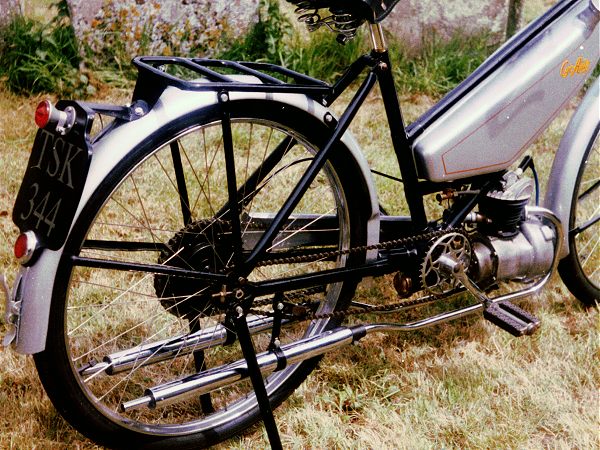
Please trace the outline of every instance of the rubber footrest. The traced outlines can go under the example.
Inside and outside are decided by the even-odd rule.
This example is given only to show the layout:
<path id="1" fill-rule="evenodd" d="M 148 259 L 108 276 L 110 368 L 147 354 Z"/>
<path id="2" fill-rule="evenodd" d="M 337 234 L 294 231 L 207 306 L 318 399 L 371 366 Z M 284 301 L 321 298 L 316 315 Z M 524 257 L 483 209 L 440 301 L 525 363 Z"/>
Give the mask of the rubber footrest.
<path id="1" fill-rule="evenodd" d="M 540 325 L 540 321 L 535 317 L 526 311 L 509 302 L 493 303 L 485 309 L 483 313 L 484 318 L 508 332 L 517 337 L 525 335 L 530 335 L 534 333 Z"/>

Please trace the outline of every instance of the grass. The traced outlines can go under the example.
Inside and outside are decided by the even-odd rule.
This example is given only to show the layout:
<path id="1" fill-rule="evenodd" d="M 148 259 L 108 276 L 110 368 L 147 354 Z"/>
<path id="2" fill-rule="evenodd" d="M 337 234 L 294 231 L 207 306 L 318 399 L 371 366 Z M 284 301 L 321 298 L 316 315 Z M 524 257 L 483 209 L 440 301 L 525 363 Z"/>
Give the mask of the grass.
<path id="1" fill-rule="evenodd" d="M 319 368 L 276 413 L 284 444 L 288 448 L 591 448 L 597 447 L 598 371 L 597 310 L 584 311 L 558 280 L 554 280 L 542 295 L 528 301 L 528 309 L 535 311 L 542 321 L 542 329 L 532 338 L 515 339 L 485 322 L 471 318 L 412 334 L 368 336 L 358 347 L 349 347 L 328 355 Z M 5 350 L 0 353 L 3 370 L 0 374 L 0 414 L 3 424 L 0 439 L 0 448 L 95 448 L 93 444 L 74 431 L 57 415 L 41 388 L 30 358 Z M 0 152 L 1 163 L 14 174 L 23 172 L 32 135 L 30 116 L 37 99 L 24 99 L 4 91 L 0 93 L 2 107 L 12 112 L 3 124 Z M 387 138 L 372 139 L 385 134 L 372 119 L 380 113 L 375 94 L 353 126 L 360 142 L 371 142 L 365 147 L 369 158 L 386 167 L 392 157 L 385 152 Z M 16 232 L 7 215 L 19 181 L 16 175 L 1 185 L 0 204 L 2 243 L 0 250 L 0 263 L 11 275 L 16 269 L 9 252 Z M 394 300 L 390 278 L 364 282 L 358 293 L 358 300 L 382 302 Z M 262 448 L 268 444 L 263 429 L 257 426 L 219 448 Z M 541 157 L 555 145 L 569 115 L 564 112 L 532 150 Z M 431 102 L 428 98 L 420 97 L 408 104 L 407 113 L 414 118 Z M 380 186 L 389 203 L 393 204 L 398 192 Z M 111 101 L 125 101 L 124 92 L 113 92 Z"/>
<path id="2" fill-rule="evenodd" d="M 584 310 L 555 277 L 541 294 L 524 304 L 542 320 L 542 327 L 532 338 L 516 339 L 488 323 L 473 317 L 410 334 L 371 335 L 358 346 L 347 347 L 326 356 L 321 365 L 275 414 L 285 448 L 398 448 L 415 449 L 446 448 L 598 448 L 598 386 L 600 382 L 597 309 Z M 57 415 L 40 385 L 31 359 L 6 350 L 0 350 L 0 448 L 89 449 L 97 447 L 75 431 Z M 10 220 L 10 211 L 27 159 L 34 132 L 32 112 L 40 98 L 18 96 L 0 88 L 0 110 L 7 112 L 0 123 L 0 166 L 6 174 L 0 183 L 0 267 L 8 273 L 10 282 L 17 269 L 10 252 L 17 231 Z M 352 125 L 352 129 L 374 168 L 395 173 L 394 158 L 385 128 L 380 119 L 384 114 L 375 91 Z M 553 154 L 576 101 L 552 123 L 531 149 L 543 179 L 551 164 Z M 358 301 L 379 302 L 396 301 L 390 276 L 362 282 L 357 295 Z M 262 427 L 257 426 L 217 448 L 265 448 L 269 444 Z M 407 120 L 412 121 L 431 105 L 437 95 L 425 95 L 419 91 L 402 98 Z M 376 182 L 385 207 L 394 213 L 404 212 L 397 186 L 389 180 L 377 178 Z M 102 93 L 98 100 L 120 104 L 127 102 L 128 92 L 112 89 Z"/>
<path id="3" fill-rule="evenodd" d="M 94 90 L 87 75 L 78 70 L 81 59 L 78 46 L 66 12 L 66 4 L 60 2 L 61 8 L 48 24 L 25 16 L 18 16 L 0 30 L 0 79 L 16 93 L 27 93 L 54 92 L 66 96 L 75 96 L 79 97 L 91 94 Z"/>

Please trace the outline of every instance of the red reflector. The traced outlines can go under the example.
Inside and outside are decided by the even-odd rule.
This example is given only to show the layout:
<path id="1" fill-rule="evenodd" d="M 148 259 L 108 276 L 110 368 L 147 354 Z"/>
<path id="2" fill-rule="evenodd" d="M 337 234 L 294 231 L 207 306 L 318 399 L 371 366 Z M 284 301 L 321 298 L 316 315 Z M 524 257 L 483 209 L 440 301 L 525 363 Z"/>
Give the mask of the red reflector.
<path id="1" fill-rule="evenodd" d="M 44 128 L 49 122 L 52 111 L 52 104 L 47 100 L 43 100 L 45 101 L 40 102 L 36 108 L 35 115 L 35 121 L 36 125 L 40 128 Z"/>
<path id="2" fill-rule="evenodd" d="M 32 258 L 33 254 L 37 247 L 37 239 L 35 235 L 32 231 L 27 231 L 27 232 L 20 234 L 17 238 L 14 245 L 14 255 L 17 260 L 22 264 L 26 263 Z"/>
<path id="3" fill-rule="evenodd" d="M 20 234 L 17 239 L 14 246 L 14 254 L 17 259 L 21 259 L 22 257 L 26 255 L 28 246 L 27 245 L 27 235 L 25 234 Z"/>

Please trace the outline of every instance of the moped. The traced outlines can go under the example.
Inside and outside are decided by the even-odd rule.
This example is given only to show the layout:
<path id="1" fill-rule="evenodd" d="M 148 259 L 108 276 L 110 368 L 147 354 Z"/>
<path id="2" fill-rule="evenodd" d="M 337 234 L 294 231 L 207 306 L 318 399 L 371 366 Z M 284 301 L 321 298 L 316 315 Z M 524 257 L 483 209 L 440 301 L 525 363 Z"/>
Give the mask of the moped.
<path id="1" fill-rule="evenodd" d="M 345 42 L 366 25 L 372 51 L 362 56 L 332 85 L 276 65 L 197 58 L 145 56 L 133 60 L 139 73 L 130 104 L 122 106 L 75 101 L 41 102 L 34 115 L 39 128 L 12 215 L 20 231 L 13 250 L 22 267 L 6 300 L 7 333 L 3 343 L 33 357 L 42 382 L 55 407 L 76 429 L 106 446 L 197 448 L 221 442 L 263 419 L 272 447 L 281 445 L 272 409 L 281 404 L 315 368 L 322 355 L 374 333 L 412 331 L 476 313 L 516 336 L 529 335 L 541 325 L 534 315 L 513 304 L 538 292 L 556 269 L 571 292 L 587 306 L 600 299 L 598 211 L 600 106 L 598 79 L 590 84 L 558 147 L 541 207 L 534 161 L 523 153 L 566 104 L 578 95 L 599 60 L 598 0 L 562 0 L 504 44 L 456 88 L 414 122 L 405 126 L 381 22 L 399 0 L 290 0 L 308 28 L 329 27 Z M 348 128 L 375 85 L 379 86 L 408 212 L 405 216 L 390 215 L 381 206 L 368 162 Z M 400 301 L 385 306 L 352 300 L 360 279 L 392 274 Z M 412 309 L 410 321 L 377 321 L 372 317 Z M 347 89 L 355 91 L 339 116 L 330 107 Z M 368 314 L 368 319 L 344 326 L 347 317 Z M 432 314 L 421 306 L 434 304 L 442 311 Z M 438 210 L 425 207 L 433 199 L 440 200 Z M 457 307 L 454 298 L 468 299 Z"/>

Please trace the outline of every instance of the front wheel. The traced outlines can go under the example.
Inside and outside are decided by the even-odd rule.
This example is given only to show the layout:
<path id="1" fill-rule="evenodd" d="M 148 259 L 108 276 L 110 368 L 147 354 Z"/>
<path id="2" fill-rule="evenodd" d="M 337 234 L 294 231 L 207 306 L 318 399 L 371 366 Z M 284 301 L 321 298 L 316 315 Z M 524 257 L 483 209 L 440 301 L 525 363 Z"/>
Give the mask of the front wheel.
<path id="1" fill-rule="evenodd" d="M 225 286 L 160 270 L 164 267 L 213 273 L 215 277 L 235 273 L 240 254 L 234 257 L 236 242 L 241 244 L 244 257 L 250 254 L 259 239 L 327 138 L 328 128 L 304 112 L 274 102 L 250 101 L 230 105 L 230 119 L 224 125 L 219 107 L 208 108 L 160 129 L 117 166 L 87 203 L 68 238 L 55 281 L 46 350 L 34 356 L 40 377 L 57 410 L 76 428 L 99 443 L 113 447 L 148 447 L 197 448 L 212 445 L 240 432 L 261 418 L 250 380 L 246 380 L 198 395 L 191 391 L 163 405 L 144 404 L 132 407 L 150 389 L 178 384 L 181 379 L 243 359 L 226 318 Z M 360 175 L 347 148 L 340 144 L 308 189 L 264 256 L 277 262 L 254 268 L 247 279 L 254 283 L 358 264 L 364 255 L 342 252 L 333 258 L 330 253 L 365 244 L 365 207 L 369 203 Z M 322 314 L 346 308 L 356 286 L 356 279 L 286 293 L 286 298 Z M 274 406 L 287 398 L 316 366 L 316 358 L 286 368 L 265 378 L 267 390 Z M 336 326 L 331 319 L 283 325 L 279 339 L 283 345 Z M 265 351 L 270 341 L 269 317 L 259 315 L 247 316 L 256 352 Z M 225 150 L 231 143 L 234 153 L 237 199 L 227 187 Z M 238 202 L 241 231 L 231 225 L 230 204 Z M 320 253 L 330 255 L 319 259 L 302 257 Z M 272 299 L 258 298 L 266 304 Z"/>
<path id="2" fill-rule="evenodd" d="M 560 262 L 558 269 L 562 279 L 572 294 L 587 306 L 591 306 L 600 301 L 600 201 L 599 197 L 600 187 L 600 141 L 597 128 L 595 136 L 586 152 L 574 186 L 568 227 L 568 235 L 569 255 Z"/>

